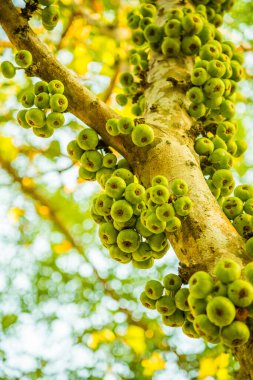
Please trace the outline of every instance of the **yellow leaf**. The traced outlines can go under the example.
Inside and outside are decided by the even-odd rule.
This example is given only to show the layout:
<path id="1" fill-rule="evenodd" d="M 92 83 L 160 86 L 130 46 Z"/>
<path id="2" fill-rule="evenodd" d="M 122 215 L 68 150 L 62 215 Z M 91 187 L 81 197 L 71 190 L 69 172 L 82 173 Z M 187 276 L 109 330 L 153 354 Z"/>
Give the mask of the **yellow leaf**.
<path id="1" fill-rule="evenodd" d="M 216 380 L 228 380 L 232 378 L 229 376 L 227 368 L 220 368 L 217 372 L 216 378 L 218 379 Z"/>
<path id="2" fill-rule="evenodd" d="M 229 354 L 223 353 L 221 353 L 217 358 L 216 356 L 215 363 L 217 366 L 218 367 L 223 368 L 227 368 L 229 363 Z"/>
<path id="3" fill-rule="evenodd" d="M 62 243 L 54 245 L 54 252 L 57 254 L 61 254 L 66 253 L 72 248 L 72 244 L 67 240 L 64 240 Z"/>
<path id="4" fill-rule="evenodd" d="M 35 184 L 34 183 L 33 179 L 29 177 L 23 177 L 22 182 L 23 186 L 27 188 L 33 188 Z"/>
<path id="5" fill-rule="evenodd" d="M 96 349 L 101 343 L 108 343 L 114 341 L 116 338 L 115 334 L 110 330 L 108 329 L 104 329 L 100 331 L 96 331 L 91 334 L 88 340 L 88 347 L 92 349 Z"/>
<path id="6" fill-rule="evenodd" d="M 20 218 L 21 217 L 25 214 L 25 210 L 21 208 L 15 207 L 17 208 L 11 208 L 8 212 L 8 214 L 9 220 L 13 222 L 13 223 L 17 223 Z"/>
<path id="7" fill-rule="evenodd" d="M 164 369 L 166 365 L 166 363 L 163 358 L 161 354 L 157 352 L 154 352 L 150 358 L 142 360 L 142 362 L 141 363 L 144 368 L 143 374 L 146 376 L 152 376 L 154 372 Z"/>
<path id="8" fill-rule="evenodd" d="M 145 351 L 146 347 L 145 338 L 145 334 L 144 330 L 140 327 L 132 325 L 130 325 L 126 333 L 123 338 L 126 344 L 130 346 L 137 354 L 143 354 Z"/>
<path id="9" fill-rule="evenodd" d="M 17 157 L 18 153 L 18 149 L 13 145 L 12 138 L 10 137 L 5 136 L 1 136 L 0 139 L 0 155 L 4 157 L 6 159 L 4 160 L 12 161 Z"/>
<path id="10" fill-rule="evenodd" d="M 213 376 L 216 374 L 217 370 L 217 366 L 215 364 L 215 360 L 212 358 L 210 358 L 206 357 L 208 358 L 203 358 L 200 363 L 200 367 L 198 376 L 199 378 L 199 380 L 204 380 L 209 376 Z"/>
<path id="11" fill-rule="evenodd" d="M 36 207 L 36 209 L 39 215 L 41 215 L 41 216 L 46 218 L 49 217 L 50 213 L 50 209 L 46 206 L 45 205 L 37 204 Z"/>

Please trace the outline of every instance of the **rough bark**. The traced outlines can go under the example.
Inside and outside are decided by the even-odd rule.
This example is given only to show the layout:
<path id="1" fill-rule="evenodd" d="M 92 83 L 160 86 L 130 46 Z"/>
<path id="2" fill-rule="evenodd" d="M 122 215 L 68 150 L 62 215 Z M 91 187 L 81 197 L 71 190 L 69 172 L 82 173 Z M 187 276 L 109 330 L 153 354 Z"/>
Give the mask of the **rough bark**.
<path id="1" fill-rule="evenodd" d="M 154 127 L 156 139 L 152 145 L 143 149 L 138 149 L 132 145 L 128 138 L 113 138 L 106 133 L 104 126 L 107 119 L 115 116 L 114 112 L 81 85 L 74 76 L 67 71 L 47 50 L 28 26 L 26 22 L 8 0 L 0 3 L 0 21 L 9 38 L 17 48 L 24 48 L 31 51 L 35 62 L 34 73 L 46 80 L 56 78 L 63 81 L 70 104 L 70 111 L 101 134 L 102 138 L 126 157 L 134 169 L 138 177 L 145 185 L 149 185 L 153 176 L 159 174 L 165 175 L 171 183 L 174 178 L 182 178 L 189 184 L 190 196 L 194 202 L 194 208 L 190 215 L 182 223 L 183 227 L 180 232 L 168 236 L 181 263 L 181 272 L 185 279 L 189 278 L 192 272 L 202 269 L 212 272 L 216 261 L 223 257 L 231 257 L 242 265 L 247 263 L 248 259 L 245 253 L 245 243 L 227 219 L 207 186 L 199 165 L 199 160 L 193 147 L 198 126 L 189 116 L 186 111 L 187 106 L 186 91 L 189 85 L 190 74 L 193 62 L 191 58 L 179 57 L 175 59 L 166 60 L 161 56 L 153 53 L 147 80 L 145 121 Z M 246 345 L 233 351 L 242 366 L 237 379 L 253 380 L 253 363 L 251 358 L 252 346 L 252 340 Z M 159 0 L 159 19 L 164 18 L 165 10 L 175 6 L 178 7 L 186 3 L 179 0 Z"/>

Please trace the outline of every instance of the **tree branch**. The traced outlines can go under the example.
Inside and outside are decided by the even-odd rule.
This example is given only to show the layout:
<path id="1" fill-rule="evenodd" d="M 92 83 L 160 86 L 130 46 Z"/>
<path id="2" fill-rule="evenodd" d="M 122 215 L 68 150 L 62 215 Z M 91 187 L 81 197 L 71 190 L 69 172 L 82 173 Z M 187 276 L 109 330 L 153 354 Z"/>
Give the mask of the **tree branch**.
<path id="1" fill-rule="evenodd" d="M 118 117 L 116 113 L 112 110 L 103 102 L 82 85 L 77 79 L 75 75 L 69 72 L 61 63 L 57 61 L 44 44 L 38 39 L 36 35 L 31 29 L 27 21 L 12 3 L 11 0 L 0 1 L 0 23 L 10 40 L 17 49 L 24 49 L 29 50 L 32 54 L 34 63 L 28 71 L 28 75 L 37 76 L 44 80 L 48 81 L 54 79 L 58 79 L 62 81 L 65 87 L 65 93 L 69 101 L 69 106 L 68 110 L 85 123 L 98 132 L 106 143 L 116 149 L 117 151 L 126 156 L 128 150 L 132 145 L 130 141 L 123 136 L 113 137 L 106 132 L 105 123 L 109 118 Z"/>

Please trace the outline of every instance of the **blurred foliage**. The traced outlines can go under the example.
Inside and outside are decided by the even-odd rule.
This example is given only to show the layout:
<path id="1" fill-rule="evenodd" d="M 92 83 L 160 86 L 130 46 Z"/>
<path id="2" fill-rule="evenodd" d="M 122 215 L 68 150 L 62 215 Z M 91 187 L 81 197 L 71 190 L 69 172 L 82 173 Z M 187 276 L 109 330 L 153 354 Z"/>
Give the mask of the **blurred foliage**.
<path id="1" fill-rule="evenodd" d="M 18 73 L 14 80 L 6 80 L 1 75 L 0 152 L 0 314 L 0 379 L 100 380 L 141 379 L 168 380 L 204 379 L 231 380 L 238 367 L 231 355 L 220 346 L 207 345 L 201 340 L 192 340 L 184 336 L 180 330 L 162 326 L 160 319 L 147 311 L 137 302 L 147 277 L 160 279 L 170 271 L 176 272 L 178 262 L 172 250 L 154 268 L 143 272 L 112 262 L 97 238 L 97 228 L 91 218 L 89 208 L 92 197 L 99 185 L 77 181 L 78 166 L 72 164 L 66 154 L 66 146 L 80 127 L 81 123 L 71 115 L 67 115 L 67 126 L 45 142 L 17 126 L 15 118 L 19 106 L 17 100 L 24 90 L 29 88 L 35 80 Z M 81 82 L 121 113 L 121 108 L 115 104 L 115 96 L 120 90 L 117 80 L 119 73 L 128 67 L 126 52 L 129 48 L 130 33 L 126 26 L 125 17 L 130 7 L 136 5 L 136 1 L 131 0 L 60 0 L 61 20 L 54 32 L 49 33 L 42 28 L 36 17 L 32 19 L 31 26 L 62 63 L 77 73 Z M 245 68 L 246 74 L 238 96 L 237 113 L 240 137 L 246 136 L 250 148 L 244 160 L 238 159 L 236 168 L 238 181 L 251 181 L 253 164 L 251 153 L 252 130 L 253 68 L 252 60 L 253 18 L 253 5 L 251 1 L 238 0 L 231 14 L 227 15 L 223 33 L 237 44 L 239 50 L 244 50 L 246 59 Z M 13 51 L 4 33 L 0 31 L 0 49 L 3 60 L 12 57 Z M 15 5 L 24 6 L 24 2 L 16 0 Z"/>

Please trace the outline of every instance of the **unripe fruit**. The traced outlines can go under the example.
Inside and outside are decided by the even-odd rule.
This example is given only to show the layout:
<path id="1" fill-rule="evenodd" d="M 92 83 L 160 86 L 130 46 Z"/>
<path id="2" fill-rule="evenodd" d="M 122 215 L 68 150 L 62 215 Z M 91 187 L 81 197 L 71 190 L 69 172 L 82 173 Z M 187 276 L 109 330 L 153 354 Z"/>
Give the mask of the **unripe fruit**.
<path id="1" fill-rule="evenodd" d="M 237 216 L 241 214 L 243 211 L 243 203 L 240 198 L 236 197 L 228 197 L 224 202 L 222 207 L 223 211 L 225 214 L 229 219 L 233 219 Z"/>
<path id="2" fill-rule="evenodd" d="M 203 28 L 203 22 L 201 17 L 195 13 L 196 14 L 189 14 L 183 17 L 182 22 L 182 26 L 185 32 L 192 35 L 200 33 Z"/>
<path id="3" fill-rule="evenodd" d="M 220 281 L 216 281 L 218 282 L 215 282 L 213 289 L 211 294 L 212 294 L 213 297 L 222 296 L 226 296 L 227 294 L 227 286 L 223 283 Z"/>
<path id="4" fill-rule="evenodd" d="M 162 296 L 164 288 L 163 288 L 162 284 L 158 281 L 154 280 L 151 280 L 147 282 L 145 286 L 145 291 L 148 297 L 154 300 L 157 300 Z"/>
<path id="5" fill-rule="evenodd" d="M 212 109 L 219 109 L 220 104 L 221 105 L 223 98 L 222 96 L 219 97 L 210 99 L 206 99 L 205 102 L 206 107 Z"/>
<path id="6" fill-rule="evenodd" d="M 189 108 L 189 112 L 190 116 L 194 117 L 194 118 L 198 119 L 204 116 L 205 116 L 206 112 L 206 108 L 204 103 L 199 103 L 201 104 L 191 104 Z"/>
<path id="7" fill-rule="evenodd" d="M 121 74 L 119 79 L 122 86 L 124 87 L 128 87 L 132 84 L 134 83 L 134 79 L 132 74 L 129 72 L 125 72 Z"/>
<path id="8" fill-rule="evenodd" d="M 110 168 L 115 168 L 115 167 L 117 163 L 117 157 L 112 153 L 106 153 L 104 157 L 103 158 L 103 167 Z"/>
<path id="9" fill-rule="evenodd" d="M 185 320 L 184 324 L 182 326 L 182 330 L 184 334 L 191 338 L 198 338 L 199 336 L 199 335 L 195 330 L 192 322 L 191 322 L 187 320 Z"/>
<path id="10" fill-rule="evenodd" d="M 54 5 L 52 5 L 45 7 L 42 11 L 42 16 L 41 14 L 42 19 L 42 23 L 44 27 L 48 30 L 52 30 L 56 25 L 59 19 L 59 9 L 58 7 Z"/>
<path id="11" fill-rule="evenodd" d="M 168 12 L 166 16 L 167 16 L 167 20 L 174 19 L 182 20 L 182 19 L 184 15 L 183 11 L 181 10 L 183 9 L 177 8 L 177 9 L 175 8 Z"/>
<path id="12" fill-rule="evenodd" d="M 29 51 L 25 50 L 21 50 L 17 52 L 15 56 L 15 61 L 17 65 L 23 68 L 25 68 L 29 67 L 32 63 L 32 55 Z"/>
<path id="13" fill-rule="evenodd" d="M 163 315 L 162 318 L 163 323 L 167 326 L 174 327 L 179 327 L 183 326 L 184 322 L 185 322 L 184 313 L 183 311 L 176 309 L 176 310 L 173 314 L 169 315 Z"/>
<path id="14" fill-rule="evenodd" d="M 201 46 L 201 41 L 199 37 L 197 36 L 187 36 L 183 38 L 181 45 L 181 49 L 183 53 L 184 54 L 188 56 L 197 55 Z M 180 49 L 180 44 L 179 47 Z"/>
<path id="15" fill-rule="evenodd" d="M 161 40 L 163 35 L 163 29 L 159 26 L 155 24 L 149 24 L 144 30 L 144 35 L 147 41 L 152 42 L 157 42 Z"/>
<path id="16" fill-rule="evenodd" d="M 116 98 L 116 102 L 121 106 L 125 106 L 126 105 L 128 101 L 127 97 L 123 94 L 117 94 Z"/>
<path id="17" fill-rule="evenodd" d="M 213 142 L 209 139 L 205 137 L 204 137 L 197 139 L 194 146 L 195 151 L 200 155 L 204 155 L 206 156 L 210 155 L 213 151 L 214 150 L 214 146 Z"/>
<path id="18" fill-rule="evenodd" d="M 152 143 L 154 139 L 154 132 L 152 128 L 149 125 L 145 124 L 139 124 L 135 126 L 131 134 L 131 137 L 134 144 L 139 147 L 143 147 L 147 145 Z"/>
<path id="19" fill-rule="evenodd" d="M 127 21 L 128 26 L 132 29 L 137 29 L 139 26 L 140 20 L 140 16 L 134 14 L 130 16 Z"/>
<path id="20" fill-rule="evenodd" d="M 77 140 L 71 140 L 67 146 L 67 149 L 68 153 L 72 159 L 76 161 L 76 160 L 80 160 L 82 155 L 84 152 L 79 146 L 76 141 Z"/>
<path id="21" fill-rule="evenodd" d="M 28 108 L 32 107 L 34 104 L 34 99 L 35 97 L 33 92 L 31 91 L 25 91 L 22 96 L 20 100 L 23 106 L 23 107 Z"/>
<path id="22" fill-rule="evenodd" d="M 14 77 L 16 73 L 16 69 L 12 63 L 8 61 L 5 61 L 1 63 L 1 70 L 4 77 L 10 79 Z"/>
<path id="23" fill-rule="evenodd" d="M 217 78 L 211 78 L 205 83 L 204 87 L 204 91 L 207 97 L 211 99 L 214 98 L 219 97 L 223 95 L 225 91 L 225 87 L 224 83 L 221 79 Z"/>
<path id="24" fill-rule="evenodd" d="M 248 255 L 252 260 L 253 258 L 253 237 L 252 237 L 248 239 L 246 243 L 246 251 Z"/>
<path id="25" fill-rule="evenodd" d="M 38 81 L 40 82 L 36 82 L 34 86 L 34 91 L 35 95 L 39 95 L 37 94 L 44 92 L 48 92 L 48 83 L 44 81 Z"/>
<path id="26" fill-rule="evenodd" d="M 195 104 L 199 104 L 204 102 L 204 95 L 202 89 L 198 87 L 193 87 L 187 92 L 187 96 L 191 102 Z"/>
<path id="27" fill-rule="evenodd" d="M 182 284 L 182 282 L 181 278 L 177 275 L 170 273 L 164 277 L 163 283 L 165 288 L 166 289 L 170 291 L 175 291 L 179 290 Z"/>
<path id="28" fill-rule="evenodd" d="M 175 19 L 170 19 L 172 20 L 168 20 L 164 25 L 164 31 L 166 35 L 166 36 L 170 37 L 179 38 L 181 34 L 181 23 L 179 20 Z"/>
<path id="29" fill-rule="evenodd" d="M 80 131 L 77 137 L 77 142 L 81 149 L 82 148 L 84 150 L 95 150 L 98 144 L 99 140 L 97 132 L 90 128 L 84 128 L 84 129 Z"/>
<path id="30" fill-rule="evenodd" d="M 132 257 L 131 253 L 128 253 L 121 251 L 117 245 L 111 245 L 113 246 L 109 247 L 109 253 L 110 257 L 118 262 L 123 263 L 121 264 L 126 264 L 130 262 L 132 258 Z"/>
<path id="31" fill-rule="evenodd" d="M 236 132 L 236 126 L 232 123 L 228 121 L 224 121 L 224 122 L 218 124 L 216 132 L 218 136 L 224 140 L 224 141 L 228 141 L 232 138 L 233 138 Z"/>
<path id="32" fill-rule="evenodd" d="M 221 61 L 217 60 L 211 60 L 208 64 L 207 68 L 207 72 L 213 77 L 218 78 L 222 78 L 226 71 L 226 67 L 225 66 Z"/>
<path id="33" fill-rule="evenodd" d="M 245 323 L 238 321 L 234 321 L 230 326 L 224 327 L 221 331 L 221 335 L 222 343 L 229 347 L 237 347 L 244 344 L 248 341 L 250 336 L 250 332 L 249 329 Z"/>
<path id="34" fill-rule="evenodd" d="M 154 262 L 154 260 L 152 257 L 146 260 L 141 261 L 137 261 L 133 259 L 132 258 L 132 263 L 133 267 L 135 267 L 137 269 L 149 269 L 153 266 Z"/>
<path id="35" fill-rule="evenodd" d="M 198 334 L 205 339 L 209 340 L 209 338 L 218 337 L 219 333 L 219 329 L 216 325 L 211 322 L 205 314 L 201 314 L 197 316 L 196 317 L 194 321 L 194 327 Z"/>
<path id="36" fill-rule="evenodd" d="M 110 213 L 113 202 L 112 198 L 111 198 L 104 193 L 100 193 L 95 199 L 94 210 L 97 214 L 104 216 L 106 216 L 110 215 Z"/>
<path id="37" fill-rule="evenodd" d="M 220 52 L 218 48 L 215 44 L 211 43 L 206 43 L 208 44 L 203 45 L 200 50 L 200 58 L 206 60 L 210 61 L 214 59 L 218 59 L 220 54 Z"/>
<path id="38" fill-rule="evenodd" d="M 162 251 L 167 245 L 167 237 L 165 233 L 163 232 L 159 234 L 152 235 L 149 237 L 148 237 L 147 241 L 153 251 L 158 252 Z"/>
<path id="39" fill-rule="evenodd" d="M 94 181 L 96 178 L 96 174 L 97 173 L 88 171 L 83 167 L 81 166 L 79 169 L 79 177 L 87 181 Z M 97 223 L 99 223 L 96 220 L 94 221 Z M 98 217 L 100 218 L 99 214 Z M 104 222 L 104 219 L 103 220 Z"/>
<path id="40" fill-rule="evenodd" d="M 125 200 L 119 200 L 115 202 L 114 202 L 111 209 L 111 215 L 113 219 L 117 222 L 126 222 L 131 219 L 131 218 L 133 214 L 133 210 L 130 204 Z"/>
<path id="41" fill-rule="evenodd" d="M 203 85 L 208 79 L 208 75 L 207 71 L 203 68 L 195 68 L 192 73 L 191 76 L 191 81 L 194 85 L 199 86 Z"/>
<path id="42" fill-rule="evenodd" d="M 181 228 L 181 223 L 180 219 L 176 217 L 173 217 L 169 219 L 166 224 L 166 231 L 170 233 L 173 233 L 177 231 Z"/>
<path id="43" fill-rule="evenodd" d="M 33 128 L 33 133 L 37 136 L 43 138 L 48 138 L 52 136 L 54 132 L 53 128 L 50 127 L 46 125 L 42 126 L 44 127 L 37 128 Z"/>
<path id="44" fill-rule="evenodd" d="M 44 109 L 49 108 L 49 104 L 50 98 L 48 93 L 46 92 L 42 92 L 35 97 L 35 101 L 34 102 L 35 106 L 41 109 Z"/>
<path id="45" fill-rule="evenodd" d="M 215 164 L 215 168 L 223 169 L 227 169 L 231 167 L 233 163 L 232 157 L 230 153 L 228 153 L 225 149 L 217 148 L 219 149 L 215 149 L 211 155 L 210 154 L 209 161 L 213 164 Z"/>
<path id="46" fill-rule="evenodd" d="M 144 261 L 149 259 L 152 257 L 152 253 L 153 253 L 151 248 L 148 243 L 144 242 L 141 242 L 137 250 L 132 253 L 132 259 L 138 262 L 139 261 Z"/>
<path id="47" fill-rule="evenodd" d="M 159 234 L 163 232 L 165 230 L 166 224 L 166 223 L 161 221 L 157 218 L 155 213 L 150 213 L 152 214 L 148 216 L 146 220 L 146 226 L 149 230 L 150 231 L 155 234 Z"/>
<path id="48" fill-rule="evenodd" d="M 234 318 L 235 318 L 236 312 L 235 308 L 233 304 L 228 298 L 220 296 L 214 298 L 208 302 L 206 312 L 207 310 L 207 316 L 209 320 L 217 326 L 221 327 L 229 325 L 233 322 Z"/>
<path id="49" fill-rule="evenodd" d="M 180 40 L 178 39 L 167 37 L 165 37 L 161 45 L 161 49 L 164 56 L 169 58 L 173 57 L 177 57 L 180 51 Z"/>
<path id="50" fill-rule="evenodd" d="M 190 294 L 188 297 L 188 303 L 190 308 L 191 314 L 195 317 L 198 315 L 203 314 L 206 312 L 206 308 L 207 302 L 205 299 L 199 299 L 194 297 Z"/>
<path id="51" fill-rule="evenodd" d="M 222 283 L 227 284 L 239 279 L 239 278 L 241 274 L 241 270 L 239 264 L 234 261 L 230 259 L 223 259 L 218 262 L 215 267 L 215 274 L 216 276 Z"/>
<path id="52" fill-rule="evenodd" d="M 122 178 L 113 176 L 107 180 L 105 186 L 105 191 L 107 195 L 115 199 L 117 199 L 121 198 L 124 192 L 126 187 L 126 183 L 125 182 Z"/>
<path id="53" fill-rule="evenodd" d="M 246 201 L 250 198 L 253 198 L 253 186 L 245 184 L 246 185 L 240 185 L 236 187 L 234 192 L 235 196 L 240 198 L 241 200 L 245 202 Z"/>
<path id="54" fill-rule="evenodd" d="M 174 195 L 179 196 L 183 196 L 187 194 L 188 192 L 188 186 L 184 180 L 182 179 L 174 179 L 171 185 L 171 189 Z"/>
<path id="55" fill-rule="evenodd" d="M 193 297 L 202 299 L 209 295 L 212 291 L 213 287 L 213 281 L 210 275 L 206 272 L 202 271 L 198 271 L 192 275 L 189 281 L 189 287 L 190 293 Z"/>
<path id="56" fill-rule="evenodd" d="M 156 309 L 156 300 L 153 300 L 148 297 L 145 291 L 143 291 L 140 296 L 140 300 L 143 305 L 144 306 L 149 309 L 153 310 Z"/>
<path id="57" fill-rule="evenodd" d="M 65 121 L 64 115 L 61 113 L 56 112 L 52 112 L 47 116 L 46 121 L 47 125 L 53 128 L 59 128 L 63 126 Z"/>
<path id="58" fill-rule="evenodd" d="M 113 173 L 114 176 L 122 178 L 125 182 L 127 186 L 128 185 L 133 182 L 134 182 L 134 177 L 133 173 L 129 170 L 124 168 L 119 168 L 121 169 L 116 169 Z"/>
<path id="59" fill-rule="evenodd" d="M 80 162 L 81 160 L 81 163 L 84 168 L 89 171 L 94 172 L 98 171 L 102 166 L 103 157 L 102 156 L 98 151 L 85 151 L 82 156 Z"/>
<path id="60" fill-rule="evenodd" d="M 115 136 L 119 135 L 120 131 L 119 133 L 118 124 L 118 119 L 114 118 L 110 119 L 108 119 L 106 123 L 106 129 L 109 134 L 113 136 Z"/>
<path id="61" fill-rule="evenodd" d="M 175 216 L 175 211 L 172 204 L 170 204 L 166 203 L 162 205 L 157 207 L 156 210 L 156 215 L 158 219 L 164 222 L 167 222 L 170 218 Z"/>
<path id="62" fill-rule="evenodd" d="M 239 279 L 231 283 L 228 287 L 228 296 L 229 298 L 234 304 L 235 305 L 239 307 L 246 307 L 248 306 L 252 303 L 253 299 L 253 288 L 251 284 L 249 282 L 242 280 Z"/>
<path id="63" fill-rule="evenodd" d="M 140 242 L 140 238 L 138 233 L 135 231 L 131 229 L 127 229 L 120 231 L 117 237 L 117 243 L 120 249 L 125 252 L 129 253 L 130 252 L 131 253 L 137 250 L 139 246 Z"/>
<path id="64" fill-rule="evenodd" d="M 33 127 L 40 128 L 44 126 L 46 121 L 46 117 L 45 113 L 41 110 L 34 108 L 32 108 L 28 110 L 25 117 L 28 124 Z"/>
<path id="65" fill-rule="evenodd" d="M 243 70 L 240 64 L 236 61 L 233 60 L 230 62 L 232 70 L 232 74 L 231 79 L 237 82 L 242 78 L 243 74 Z"/>
<path id="66" fill-rule="evenodd" d="M 144 200 L 145 193 L 145 189 L 142 185 L 134 183 L 132 183 L 128 185 L 125 190 L 125 199 L 129 202 L 133 204 L 135 204 L 139 203 L 143 200 Z"/>
<path id="67" fill-rule="evenodd" d="M 17 115 L 17 120 L 20 126 L 26 129 L 32 128 L 31 127 L 27 122 L 25 117 L 27 112 L 27 110 L 20 110 Z"/>
<path id="68" fill-rule="evenodd" d="M 227 187 L 234 183 L 234 181 L 232 173 L 228 170 L 224 169 L 220 169 L 215 172 L 212 178 L 212 180 L 214 184 L 217 188 L 220 188 Z M 237 196 L 236 193 L 235 196 Z"/>
<path id="69" fill-rule="evenodd" d="M 62 82 L 58 80 L 53 80 L 48 83 L 48 91 L 52 94 L 63 94 L 64 92 L 64 86 Z"/>
<path id="70" fill-rule="evenodd" d="M 154 176 L 151 181 L 152 186 L 158 185 L 162 185 L 166 187 L 168 186 L 168 181 L 166 177 L 161 175 L 156 175 L 158 176 Z"/>
<path id="71" fill-rule="evenodd" d="M 133 211 L 134 215 L 138 215 L 137 216 L 141 215 L 141 213 L 145 208 L 145 202 L 143 201 L 141 202 L 133 205 Z"/>
<path id="72" fill-rule="evenodd" d="M 235 106 L 233 102 L 229 100 L 226 100 L 224 99 L 221 104 L 220 111 L 222 116 L 227 119 L 231 119 L 235 114 Z"/>
<path id="73" fill-rule="evenodd" d="M 172 315 L 176 310 L 175 300 L 171 297 L 166 295 L 159 298 L 156 303 L 156 307 L 157 311 L 161 314 L 170 315 Z"/>
<path id="74" fill-rule="evenodd" d="M 145 4 L 141 5 L 141 6 L 139 10 L 142 16 L 145 17 L 154 17 L 156 14 L 156 7 L 152 4 Z"/>
<path id="75" fill-rule="evenodd" d="M 65 112 L 68 107 L 68 99 L 62 94 L 55 94 L 51 96 L 50 101 L 50 106 L 52 110 L 52 111 L 57 112 Z"/>
<path id="76" fill-rule="evenodd" d="M 244 271 L 245 274 L 248 281 L 252 284 L 253 284 L 253 262 L 251 262 L 245 266 Z M 253 238 L 248 239 L 251 240 L 251 245 L 253 242 Z"/>
<path id="77" fill-rule="evenodd" d="M 118 232 L 114 227 L 112 223 L 106 222 L 108 223 L 104 223 L 99 226 L 99 236 L 102 243 L 109 244 L 109 245 L 117 243 L 116 242 Z"/>
<path id="78" fill-rule="evenodd" d="M 156 186 L 152 186 L 151 189 L 150 193 L 151 199 L 155 204 L 159 204 L 159 205 L 167 202 L 169 198 L 170 195 L 168 190 L 167 187 L 166 187 L 162 185 L 154 185 Z"/>
<path id="79" fill-rule="evenodd" d="M 251 237 L 251 235 L 253 232 L 253 225 L 252 221 L 253 219 L 252 215 L 245 214 L 241 214 L 234 219 L 233 225 L 239 234 L 245 238 Z"/>
<path id="80" fill-rule="evenodd" d="M 173 205 L 177 215 L 182 216 L 187 216 L 191 212 L 193 204 L 191 200 L 188 196 L 183 196 L 179 198 L 173 203 Z"/>
<path id="81" fill-rule="evenodd" d="M 128 117 L 122 117 L 118 122 L 118 129 L 120 133 L 125 134 L 130 134 L 132 131 L 134 127 L 134 123 L 133 119 L 132 119 Z"/>
<path id="82" fill-rule="evenodd" d="M 186 288 L 182 288 L 178 290 L 175 296 L 175 301 L 177 308 L 183 311 L 189 311 L 190 309 L 188 301 L 189 291 L 190 290 Z"/>

